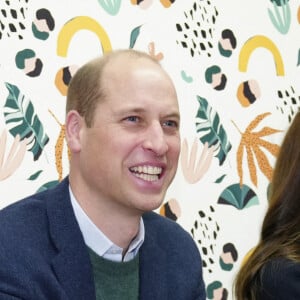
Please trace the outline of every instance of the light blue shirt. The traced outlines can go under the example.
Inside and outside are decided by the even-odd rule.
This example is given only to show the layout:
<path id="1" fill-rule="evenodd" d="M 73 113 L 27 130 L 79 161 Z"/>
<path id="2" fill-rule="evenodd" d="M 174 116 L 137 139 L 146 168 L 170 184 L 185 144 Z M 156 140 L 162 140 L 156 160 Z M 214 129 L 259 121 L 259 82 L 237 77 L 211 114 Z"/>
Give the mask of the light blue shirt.
<path id="1" fill-rule="evenodd" d="M 129 261 L 133 259 L 137 254 L 144 240 L 144 235 L 145 235 L 143 219 L 140 219 L 140 223 L 139 230 L 137 235 L 131 242 L 129 246 L 127 251 L 123 258 L 123 249 L 113 243 L 92 221 L 84 211 L 81 207 L 73 194 L 70 185 L 69 187 L 70 197 L 72 206 L 86 245 L 90 248 L 96 253 L 100 256 L 104 258 L 109 260 L 118 262 L 125 261 Z"/>

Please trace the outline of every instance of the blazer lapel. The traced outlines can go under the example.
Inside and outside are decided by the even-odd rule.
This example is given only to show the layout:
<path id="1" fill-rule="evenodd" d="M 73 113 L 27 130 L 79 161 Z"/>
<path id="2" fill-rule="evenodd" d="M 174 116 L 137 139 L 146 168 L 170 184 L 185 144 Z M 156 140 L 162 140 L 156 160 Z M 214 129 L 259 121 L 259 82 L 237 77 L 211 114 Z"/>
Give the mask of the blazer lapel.
<path id="1" fill-rule="evenodd" d="M 84 300 L 88 299 L 91 300 L 95 299 L 95 290 L 92 269 L 88 252 L 74 214 L 70 199 L 68 187 L 69 185 L 68 179 L 66 179 L 54 189 L 47 202 L 47 210 L 49 221 L 49 226 L 50 234 L 57 250 L 57 255 L 52 262 L 54 271 L 61 285 L 70 300 L 75 300 L 80 299 Z"/>
<path id="2" fill-rule="evenodd" d="M 168 295 L 167 294 L 166 261 L 167 257 L 165 252 L 161 249 L 155 236 L 152 232 L 151 224 L 147 224 L 147 220 L 144 220 L 145 228 L 145 239 L 140 251 L 140 300 L 167 299 Z"/>

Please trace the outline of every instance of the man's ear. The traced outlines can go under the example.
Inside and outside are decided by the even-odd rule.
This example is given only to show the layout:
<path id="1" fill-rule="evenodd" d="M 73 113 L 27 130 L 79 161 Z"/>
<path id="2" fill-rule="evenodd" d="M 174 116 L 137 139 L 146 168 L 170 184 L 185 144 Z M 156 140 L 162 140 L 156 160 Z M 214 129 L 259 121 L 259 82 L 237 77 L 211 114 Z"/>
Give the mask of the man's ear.
<path id="1" fill-rule="evenodd" d="M 67 143 L 69 148 L 71 152 L 75 153 L 80 151 L 81 147 L 80 132 L 85 124 L 83 117 L 81 117 L 77 111 L 73 110 L 72 110 L 67 113 L 65 125 L 65 131 Z"/>

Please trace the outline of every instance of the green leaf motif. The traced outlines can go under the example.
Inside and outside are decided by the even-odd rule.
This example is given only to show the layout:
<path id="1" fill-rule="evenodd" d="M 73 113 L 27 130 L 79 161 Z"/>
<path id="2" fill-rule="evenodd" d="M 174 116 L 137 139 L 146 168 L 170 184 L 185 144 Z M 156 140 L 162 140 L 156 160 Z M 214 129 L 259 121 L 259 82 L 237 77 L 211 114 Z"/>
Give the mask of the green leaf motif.
<path id="1" fill-rule="evenodd" d="M 258 198 L 254 191 L 248 186 L 244 184 L 241 187 L 239 183 L 228 186 L 223 192 L 222 192 L 218 200 L 219 205 L 220 204 L 224 204 L 231 205 L 235 207 L 240 210 L 246 208 L 248 208 L 259 203 Z"/>
<path id="2" fill-rule="evenodd" d="M 137 27 L 132 30 L 130 37 L 130 44 L 129 48 L 131 49 L 133 48 L 140 33 L 140 29 L 142 25 L 141 25 Z"/>
<path id="3" fill-rule="evenodd" d="M 35 114 L 33 105 L 31 101 L 26 99 L 26 98 L 20 91 L 18 87 L 9 83 L 5 83 L 6 86 L 9 92 L 9 94 L 6 100 L 4 108 L 4 116 L 6 124 L 10 126 L 9 131 L 14 137 L 19 134 L 21 140 L 27 137 L 27 146 L 30 146 L 28 150 L 32 152 L 35 161 L 39 158 L 45 146 L 49 142 L 49 137 L 45 134 L 42 123 L 40 121 L 37 115 Z"/>
<path id="4" fill-rule="evenodd" d="M 219 165 L 223 164 L 228 154 L 232 147 L 231 143 L 228 140 L 227 135 L 220 121 L 219 115 L 214 111 L 207 101 L 207 100 L 197 95 L 197 99 L 200 105 L 196 117 L 196 130 L 199 135 L 199 140 L 204 144 L 206 141 L 210 147 L 216 144 L 217 148 L 215 151 L 218 153 L 214 156 L 219 159 Z"/>
<path id="5" fill-rule="evenodd" d="M 216 179 L 215 183 L 221 183 L 226 176 L 226 174 L 223 175 L 217 179 Z"/>
<path id="6" fill-rule="evenodd" d="M 105 11 L 109 14 L 113 16 L 117 14 L 119 11 L 121 3 L 121 0 L 98 0 L 99 3 Z"/>
<path id="7" fill-rule="evenodd" d="M 274 26 L 279 32 L 283 34 L 287 34 L 289 30 L 291 22 L 291 10 L 289 4 L 287 0 L 279 0 L 275 1 L 270 1 L 273 2 L 273 8 L 274 12 L 270 9 L 268 9 L 268 11 L 269 17 Z"/>
<path id="8" fill-rule="evenodd" d="M 56 186 L 59 182 L 58 180 L 55 180 L 48 182 L 39 187 L 37 191 L 35 192 L 37 193 L 50 189 Z"/>
<path id="9" fill-rule="evenodd" d="M 28 179 L 28 180 L 32 181 L 38 178 L 39 176 L 39 175 L 44 171 L 40 170 L 30 176 Z"/>

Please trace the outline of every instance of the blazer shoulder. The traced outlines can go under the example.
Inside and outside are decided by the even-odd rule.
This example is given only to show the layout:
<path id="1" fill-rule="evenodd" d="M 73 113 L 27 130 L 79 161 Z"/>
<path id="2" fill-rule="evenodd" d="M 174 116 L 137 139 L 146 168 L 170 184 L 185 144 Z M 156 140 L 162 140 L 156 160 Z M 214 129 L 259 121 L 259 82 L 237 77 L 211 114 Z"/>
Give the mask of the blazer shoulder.
<path id="1" fill-rule="evenodd" d="M 194 240 L 189 232 L 178 223 L 166 217 L 162 216 L 155 212 L 149 212 L 143 215 L 143 220 L 144 220 L 146 236 L 151 236 L 152 239 L 164 240 L 164 245 L 170 245 L 173 247 L 178 248 L 178 247 L 194 249 L 197 253 L 198 250 Z"/>
<path id="2" fill-rule="evenodd" d="M 152 212 L 148 212 L 143 215 L 143 219 L 145 226 L 150 227 L 156 229 L 160 228 L 169 231 L 169 230 L 173 231 L 178 231 L 184 233 L 186 233 L 185 229 L 178 223 L 166 217 L 162 216 L 155 212 L 151 211 Z"/>
<path id="3" fill-rule="evenodd" d="M 49 202 L 58 202 L 58 197 L 62 195 L 62 190 L 68 191 L 66 187 L 66 183 L 64 182 L 51 189 L 30 195 L 7 206 L 0 210 L 0 237 L 2 242 L 4 241 L 18 243 L 29 241 L 36 237 L 44 235 L 47 231 L 48 223 L 48 210 Z M 57 204 L 53 203 L 53 207 Z"/>

